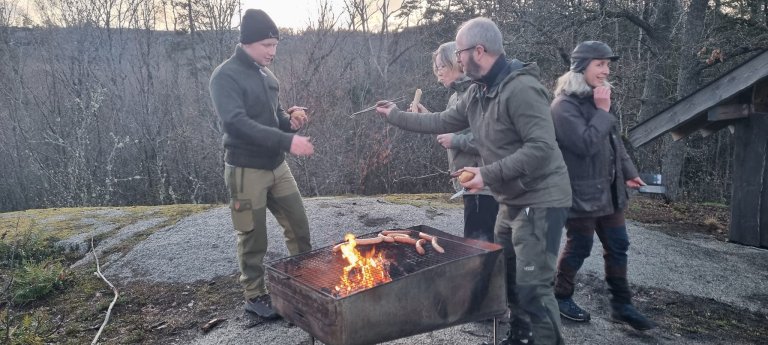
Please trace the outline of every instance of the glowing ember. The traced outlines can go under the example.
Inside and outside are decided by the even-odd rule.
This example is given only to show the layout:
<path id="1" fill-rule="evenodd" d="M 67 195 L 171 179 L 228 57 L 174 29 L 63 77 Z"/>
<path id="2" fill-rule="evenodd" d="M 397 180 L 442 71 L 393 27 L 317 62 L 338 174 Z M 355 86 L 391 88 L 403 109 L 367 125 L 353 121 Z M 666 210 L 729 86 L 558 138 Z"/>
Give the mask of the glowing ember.
<path id="1" fill-rule="evenodd" d="M 391 281 L 389 274 L 389 262 L 383 257 L 381 253 L 377 254 L 374 246 L 364 257 L 356 248 L 356 243 L 354 234 L 348 234 L 344 236 L 347 243 L 341 245 L 340 248 L 343 257 L 347 260 L 349 264 L 343 268 L 340 284 L 335 287 L 336 292 L 341 296 L 345 296 L 360 290 L 370 288 L 383 283 Z"/>

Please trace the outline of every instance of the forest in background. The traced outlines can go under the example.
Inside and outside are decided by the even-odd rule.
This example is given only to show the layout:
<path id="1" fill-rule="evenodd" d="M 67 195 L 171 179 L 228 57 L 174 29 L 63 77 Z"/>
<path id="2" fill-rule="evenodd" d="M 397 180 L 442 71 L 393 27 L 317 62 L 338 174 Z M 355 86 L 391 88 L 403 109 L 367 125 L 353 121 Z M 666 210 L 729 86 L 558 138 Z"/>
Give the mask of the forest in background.
<path id="1" fill-rule="evenodd" d="M 288 158 L 303 196 L 435 192 L 451 192 L 445 152 L 431 135 L 414 134 L 389 126 L 373 112 L 349 116 L 379 100 L 405 96 L 399 107 L 406 107 L 417 87 L 424 91 L 422 101 L 429 109 L 442 110 L 450 93 L 435 83 L 430 54 L 441 43 L 452 40 L 459 24 L 478 15 L 496 20 L 504 35 L 507 56 L 539 64 L 544 84 L 551 90 L 557 77 L 568 70 L 567 54 L 582 40 L 602 40 L 623 57 L 612 67 L 613 96 L 623 132 L 768 47 L 768 0 L 500 0 L 496 1 L 452 0 L 403 1 L 396 9 L 387 0 L 345 0 L 343 11 L 324 6 L 305 30 L 282 30 L 277 58 L 271 67 L 281 82 L 282 106 L 297 104 L 309 107 L 310 123 L 301 133 L 312 137 L 316 154 L 305 158 Z M 13 0 L 0 1 L 0 211 L 50 207 L 144 205 L 180 203 L 219 203 L 228 200 L 223 181 L 221 130 L 207 91 L 211 71 L 233 53 L 239 32 L 230 25 L 244 10 L 238 0 L 135 0 L 115 1 L 35 0 L 38 20 L 16 9 Z M 675 143 L 667 136 L 637 149 L 628 147 L 640 171 L 663 173 L 671 199 L 728 203 L 731 191 L 732 136 L 727 129 L 705 138 L 697 134 Z"/>

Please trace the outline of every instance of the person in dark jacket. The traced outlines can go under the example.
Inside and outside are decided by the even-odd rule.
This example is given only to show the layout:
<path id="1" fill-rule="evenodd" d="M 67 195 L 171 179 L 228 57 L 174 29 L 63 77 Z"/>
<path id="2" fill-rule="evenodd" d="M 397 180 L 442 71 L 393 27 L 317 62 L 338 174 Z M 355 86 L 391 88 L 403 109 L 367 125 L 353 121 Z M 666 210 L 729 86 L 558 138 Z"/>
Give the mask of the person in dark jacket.
<path id="1" fill-rule="evenodd" d="M 473 133 L 476 146 L 484 164 L 480 167 L 466 167 L 456 172 L 470 171 L 475 177 L 460 184 L 472 192 L 488 186 L 500 205 L 495 228 L 495 241 L 502 246 L 506 262 L 507 299 L 511 313 L 510 329 L 502 344 L 560 345 L 564 343 L 560 329 L 561 322 L 553 290 L 555 268 L 562 230 L 572 200 L 567 170 L 557 143 L 549 109 L 550 101 L 549 94 L 539 80 L 539 70 L 536 64 L 526 64 L 514 59 L 507 61 L 504 51 L 502 35 L 497 25 L 490 19 L 479 17 L 462 24 L 457 33 L 455 54 L 465 73 L 474 82 L 456 104 L 440 113 L 420 114 L 400 111 L 391 101 L 379 101 L 376 109 L 389 123 L 410 131 L 435 134 L 456 132 L 468 128 Z"/>
<path id="2" fill-rule="evenodd" d="M 638 188 L 644 184 L 625 149 L 619 133 L 616 116 L 611 111 L 611 87 L 607 80 L 610 70 L 610 63 L 619 59 L 606 44 L 596 41 L 587 41 L 579 44 L 572 53 L 570 71 L 559 78 L 551 108 L 557 139 L 567 166 L 572 188 L 573 202 L 566 224 L 566 243 L 558 261 L 555 290 L 561 316 L 576 321 L 587 322 L 590 318 L 590 314 L 577 305 L 572 298 L 574 291 L 574 279 L 583 262 L 590 254 L 595 232 L 601 242 L 604 250 L 605 276 L 611 294 L 612 318 L 626 323 L 639 330 L 651 329 L 656 325 L 640 313 L 632 304 L 627 275 L 628 260 L 627 253 L 629 243 L 624 214 L 628 199 L 628 188 Z"/>
<path id="3" fill-rule="evenodd" d="M 240 43 L 235 49 L 235 53 L 212 72 L 209 86 L 214 108 L 222 123 L 225 154 L 224 179 L 229 192 L 232 222 L 237 233 L 237 253 L 241 274 L 239 279 L 244 289 L 245 310 L 267 319 L 278 318 L 271 304 L 271 299 L 265 286 L 263 260 L 267 250 L 266 211 L 268 208 L 283 228 L 287 247 L 291 256 L 311 250 L 308 220 L 296 182 L 285 160 L 285 152 L 306 157 L 314 152 L 308 137 L 294 134 L 307 122 L 305 108 L 294 106 L 284 111 L 279 102 L 279 82 L 267 67 L 273 60 L 279 40 L 279 31 L 269 16 L 261 10 L 249 9 L 243 15 L 240 32 Z"/>
<path id="4" fill-rule="evenodd" d="M 491 242 L 494 240 L 494 228 L 499 206 L 487 186 L 476 192 L 467 192 L 463 195 L 464 211 L 464 237 Z M 467 90 L 471 84 L 471 79 L 467 78 L 458 62 L 455 53 L 456 45 L 454 41 L 443 43 L 433 54 L 433 71 L 439 83 L 446 87 L 455 91 L 450 97 L 446 109 L 454 106 Z M 469 128 L 458 132 L 437 135 L 437 140 L 447 151 L 450 172 L 455 172 L 459 169 L 466 167 L 476 167 L 482 165 L 482 160 L 474 144 L 473 135 Z M 431 113 L 428 109 L 421 104 L 411 104 L 410 112 Z M 454 179 L 454 189 L 458 192 L 464 188 Z"/>

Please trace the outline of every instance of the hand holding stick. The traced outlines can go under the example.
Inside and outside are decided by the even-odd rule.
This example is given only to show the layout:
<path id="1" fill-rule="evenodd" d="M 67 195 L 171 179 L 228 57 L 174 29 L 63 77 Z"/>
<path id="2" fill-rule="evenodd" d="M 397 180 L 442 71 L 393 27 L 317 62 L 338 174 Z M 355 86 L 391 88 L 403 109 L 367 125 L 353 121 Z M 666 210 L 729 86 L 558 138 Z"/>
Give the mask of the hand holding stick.
<path id="1" fill-rule="evenodd" d="M 391 100 L 379 101 L 374 105 L 349 115 L 350 119 L 357 115 L 369 111 L 374 110 L 378 107 L 379 107 L 382 102 L 388 102 L 395 103 L 401 101 L 405 99 L 405 96 L 402 96 Z"/>

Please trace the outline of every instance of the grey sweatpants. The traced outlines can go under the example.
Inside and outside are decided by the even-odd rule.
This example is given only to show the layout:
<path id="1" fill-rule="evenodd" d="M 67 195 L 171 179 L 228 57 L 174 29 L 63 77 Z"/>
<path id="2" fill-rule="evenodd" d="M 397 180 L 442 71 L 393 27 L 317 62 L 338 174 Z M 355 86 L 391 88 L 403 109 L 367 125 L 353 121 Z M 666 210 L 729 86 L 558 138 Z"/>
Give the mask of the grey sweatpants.
<path id="1" fill-rule="evenodd" d="M 237 255 L 241 274 L 239 280 L 244 289 L 244 295 L 247 300 L 267 293 L 264 277 L 265 272 L 263 262 L 267 249 L 266 209 L 269 209 L 284 230 L 285 243 L 290 254 L 294 255 L 311 250 L 309 227 L 302 199 L 295 180 L 287 164 L 284 162 L 274 170 L 265 170 L 237 167 L 226 164 L 224 176 L 226 185 L 230 193 L 230 205 L 232 221 L 237 234 Z"/>

